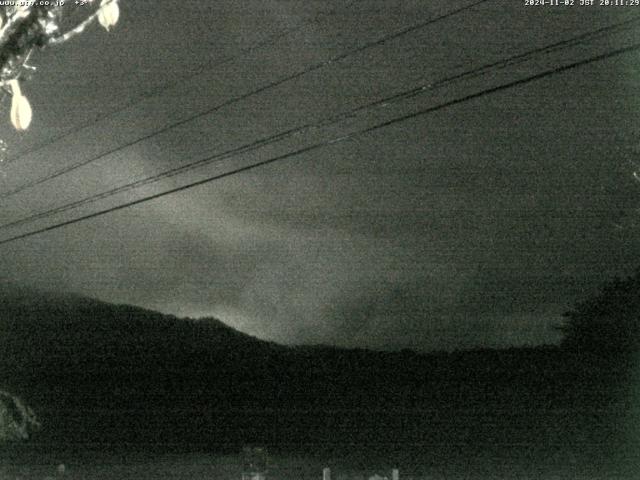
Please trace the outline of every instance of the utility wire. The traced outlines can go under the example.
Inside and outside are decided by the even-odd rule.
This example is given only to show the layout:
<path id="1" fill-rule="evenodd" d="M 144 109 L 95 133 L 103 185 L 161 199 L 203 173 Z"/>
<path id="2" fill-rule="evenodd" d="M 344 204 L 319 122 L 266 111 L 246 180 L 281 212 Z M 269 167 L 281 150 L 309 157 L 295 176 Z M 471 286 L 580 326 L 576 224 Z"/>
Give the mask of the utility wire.
<path id="1" fill-rule="evenodd" d="M 372 132 L 443 109 L 538 80 L 620 55 L 634 51 L 640 50 L 640 42 L 632 45 L 592 57 L 541 72 L 533 75 L 474 93 L 408 114 L 394 118 L 340 137 L 318 143 L 293 151 L 218 174 L 178 187 L 131 201 L 72 219 L 1 240 L 0 245 L 57 229 L 160 198 L 241 173 L 307 153 L 365 134 Z"/>
<path id="2" fill-rule="evenodd" d="M 610 34 L 614 32 L 631 26 L 640 22 L 640 15 L 636 15 L 628 20 L 610 25 L 541 47 L 524 52 L 505 59 L 483 65 L 469 71 L 448 77 L 432 83 L 418 87 L 405 93 L 398 97 L 403 99 L 410 98 L 420 93 L 424 90 L 441 87 L 441 86 L 451 84 L 457 81 L 475 77 L 482 75 L 495 68 L 503 68 L 523 63 L 529 59 L 532 55 L 542 53 L 551 53 L 558 50 L 578 45 L 586 40 L 592 40 L 601 36 Z"/>
<path id="3" fill-rule="evenodd" d="M 281 38 L 287 36 L 300 30 L 307 26 L 317 22 L 324 13 L 321 13 L 308 22 L 302 24 L 297 27 L 288 29 L 283 29 L 275 33 L 240 50 L 237 54 L 229 55 L 201 65 L 196 73 L 180 78 L 180 79 L 158 89 L 142 92 L 135 103 L 128 102 L 123 106 L 99 116 L 89 123 L 86 123 L 81 126 L 72 128 L 65 132 L 21 152 L 5 160 L 6 163 L 11 163 L 27 155 L 34 153 L 73 135 L 74 134 L 90 128 L 105 119 L 116 115 L 133 107 L 150 98 L 156 97 L 185 82 L 195 78 L 207 71 L 226 64 L 238 59 L 254 51 L 273 44 Z M 355 0 L 351 0 L 346 6 L 351 5 Z"/>
<path id="4" fill-rule="evenodd" d="M 435 82 L 407 90 L 352 109 L 317 122 L 307 124 L 284 131 L 274 135 L 270 135 L 241 146 L 176 167 L 90 196 L 19 219 L 0 225 L 0 230 L 14 227 L 70 210 L 85 205 L 171 177 L 212 163 L 216 163 L 279 141 L 315 128 L 331 125 L 367 110 L 421 94 L 427 93 L 460 80 L 475 77 L 489 73 L 495 68 L 501 68 L 525 61 L 534 55 L 571 47 L 584 41 L 618 29 L 631 23 L 640 21 L 640 15 L 631 20 L 607 26 L 541 47 L 536 48 L 498 61 L 489 63 L 459 74 L 446 77 Z"/>
<path id="5" fill-rule="evenodd" d="M 382 45 L 390 41 L 408 34 L 417 31 L 491 0 L 478 0 L 472 3 L 405 28 L 399 31 L 384 36 L 374 41 L 368 42 L 360 46 L 342 53 L 322 62 L 320 62 L 262 86 L 249 92 L 231 98 L 221 103 L 147 134 L 95 156 L 64 167 L 38 179 L 23 184 L 0 195 L 0 199 L 9 197 L 25 190 L 44 183 L 92 163 L 109 155 L 120 151 L 195 120 L 211 114 L 221 109 L 279 86 L 283 84 L 333 64 L 351 56 L 374 47 Z"/>

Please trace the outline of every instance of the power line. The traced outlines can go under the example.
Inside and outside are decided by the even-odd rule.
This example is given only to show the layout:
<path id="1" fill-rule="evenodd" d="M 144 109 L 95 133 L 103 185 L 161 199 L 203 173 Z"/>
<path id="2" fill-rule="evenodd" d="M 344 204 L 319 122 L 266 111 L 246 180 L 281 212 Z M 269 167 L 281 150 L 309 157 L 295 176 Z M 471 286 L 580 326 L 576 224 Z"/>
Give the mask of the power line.
<path id="1" fill-rule="evenodd" d="M 11 163 L 24 156 L 37 152 L 74 134 L 92 127 L 102 120 L 127 110 L 140 103 L 146 99 L 156 97 L 185 82 L 195 78 L 201 75 L 206 71 L 226 64 L 254 51 L 269 45 L 273 45 L 278 39 L 296 32 L 308 25 L 317 22 L 323 14 L 319 14 L 310 21 L 291 29 L 283 29 L 278 32 L 252 44 L 245 48 L 241 49 L 239 53 L 220 58 L 212 62 L 200 65 L 199 69 L 195 74 L 191 74 L 158 89 L 142 92 L 135 103 L 127 102 L 124 106 L 115 109 L 94 119 L 92 122 L 84 124 L 79 127 L 75 127 L 59 135 L 49 139 L 33 147 L 20 152 L 13 157 L 6 160 L 7 163 Z M 346 6 L 351 5 L 355 0 L 351 0 Z"/>
<path id="2" fill-rule="evenodd" d="M 578 45 L 586 40 L 590 40 L 630 26 L 640 22 L 640 15 L 637 15 L 625 21 L 613 24 L 563 40 L 518 54 L 508 58 L 480 66 L 466 72 L 451 76 L 429 84 L 425 86 L 421 86 L 404 93 L 401 98 L 410 98 L 427 89 L 436 88 L 456 82 L 456 81 L 476 77 L 485 73 L 489 70 L 497 67 L 502 68 L 519 64 L 527 60 L 530 56 L 540 53 L 550 53 L 557 50 L 573 46 Z"/>
<path id="3" fill-rule="evenodd" d="M 104 199 L 139 187 L 153 183 L 165 178 L 169 178 L 214 162 L 222 161 L 276 142 L 311 129 L 330 125 L 375 107 L 430 92 L 459 80 L 475 77 L 490 72 L 492 68 L 507 66 L 522 62 L 535 55 L 573 46 L 580 42 L 618 29 L 640 20 L 640 15 L 633 19 L 604 27 L 543 46 L 494 62 L 483 65 L 459 74 L 448 76 L 430 84 L 419 86 L 369 103 L 338 114 L 318 122 L 310 123 L 253 141 L 247 144 L 210 156 L 190 162 L 184 165 L 107 190 L 60 206 L 0 225 L 0 230 L 20 225 L 44 218 Z"/>
<path id="4" fill-rule="evenodd" d="M 56 178 L 87 165 L 107 156 L 137 144 L 195 120 L 211 114 L 221 109 L 261 93 L 345 59 L 353 55 L 374 47 L 382 45 L 390 41 L 426 27 L 470 9 L 478 5 L 492 0 L 478 0 L 470 4 L 456 9 L 405 28 L 401 30 L 342 53 L 327 60 L 318 63 L 253 90 L 247 93 L 233 97 L 217 105 L 168 125 L 149 134 L 145 135 L 95 156 L 67 166 L 38 179 L 23 184 L 0 195 L 0 199 L 9 197 L 18 193 Z"/>
<path id="5" fill-rule="evenodd" d="M 53 230 L 147 202 L 231 176 L 284 160 L 341 142 L 351 138 L 375 131 L 443 109 L 498 92 L 535 81 L 549 76 L 556 75 L 577 68 L 633 51 L 640 50 L 640 42 L 632 45 L 552 69 L 471 94 L 389 120 L 374 125 L 331 140 L 325 141 L 261 161 L 250 164 L 178 187 L 131 201 L 82 216 L 8 238 L 0 241 L 0 245 Z"/>

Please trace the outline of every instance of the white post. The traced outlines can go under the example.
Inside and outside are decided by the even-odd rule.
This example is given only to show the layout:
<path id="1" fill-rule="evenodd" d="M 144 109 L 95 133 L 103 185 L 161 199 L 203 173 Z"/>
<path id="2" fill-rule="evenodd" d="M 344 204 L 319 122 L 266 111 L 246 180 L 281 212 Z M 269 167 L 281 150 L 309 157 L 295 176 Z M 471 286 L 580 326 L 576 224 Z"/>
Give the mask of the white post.
<path id="1" fill-rule="evenodd" d="M 397 468 L 393 468 L 395 469 L 392 469 L 392 480 L 399 480 L 399 470 Z"/>
<path id="2" fill-rule="evenodd" d="M 331 471 L 329 467 L 327 467 L 323 469 L 323 480 L 331 480 Z"/>

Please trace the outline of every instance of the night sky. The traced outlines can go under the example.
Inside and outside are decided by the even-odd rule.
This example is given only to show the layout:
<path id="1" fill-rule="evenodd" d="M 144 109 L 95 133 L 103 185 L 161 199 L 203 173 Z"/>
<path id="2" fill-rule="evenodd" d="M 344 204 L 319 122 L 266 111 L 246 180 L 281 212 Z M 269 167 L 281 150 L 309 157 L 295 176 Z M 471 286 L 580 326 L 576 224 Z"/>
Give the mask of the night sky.
<path id="1" fill-rule="evenodd" d="M 183 316 L 213 316 L 246 333 L 284 343 L 316 343 L 381 348 L 443 349 L 557 343 L 561 314 L 613 276 L 628 274 L 640 265 L 640 184 L 632 175 L 640 169 L 640 50 L 635 50 L 338 141 L 296 156 L 139 205 L 0 246 L 0 273 L 5 280 L 78 293 L 117 303 L 129 303 Z M 73 42 L 38 52 L 30 62 L 38 69 L 22 89 L 32 103 L 35 119 L 26 134 L 12 131 L 5 102 L 0 129 L 11 150 L 1 169 L 0 195 L 104 152 L 149 137 L 73 171 L 0 199 L 1 225 L 293 128 L 322 120 L 415 87 L 426 86 L 421 95 L 373 107 L 329 125 L 306 129 L 279 142 L 34 222 L 0 230 L 0 239 L 30 231 L 358 131 L 394 118 L 640 42 L 640 22 L 571 45 L 439 86 L 438 81 L 521 53 L 635 18 L 640 7 L 525 6 L 523 1 L 488 1 L 358 52 L 359 47 L 475 2 L 358 0 L 352 1 L 122 1 L 121 21 L 110 34 L 96 25 Z M 241 96 L 304 70 L 310 72 L 233 102 Z M 164 127 L 226 102 L 226 106 L 170 129 Z"/>

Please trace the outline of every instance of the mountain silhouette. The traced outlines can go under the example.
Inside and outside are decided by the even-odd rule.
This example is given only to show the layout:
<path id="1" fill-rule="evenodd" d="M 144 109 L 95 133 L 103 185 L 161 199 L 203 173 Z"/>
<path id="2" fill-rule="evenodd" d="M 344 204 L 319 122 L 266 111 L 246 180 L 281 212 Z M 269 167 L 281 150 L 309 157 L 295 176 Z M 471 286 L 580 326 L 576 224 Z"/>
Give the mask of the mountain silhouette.
<path id="1" fill-rule="evenodd" d="M 184 422 L 194 411 L 209 417 L 212 403 L 223 410 L 229 406 L 250 403 L 254 400 L 253 386 L 268 358 L 278 354 L 287 348 L 238 332 L 215 318 L 183 319 L 128 305 L 115 305 L 72 294 L 46 292 L 5 284 L 0 287 L 0 385 L 28 400 L 44 423 L 40 438 L 56 437 L 63 432 L 80 441 L 112 440 L 133 430 L 141 437 L 159 435 L 149 418 L 163 414 L 168 425 L 178 417 Z M 86 425 L 97 423 L 111 424 L 115 431 L 99 435 Z M 122 421 L 123 412 L 134 412 L 128 419 Z"/>
<path id="2" fill-rule="evenodd" d="M 12 285 L 0 285 L 0 388 L 19 397 L 34 410 L 43 427 L 28 441 L 33 445 L 112 448 L 163 448 L 171 451 L 196 445 L 209 451 L 239 451 L 244 444 L 264 444 L 289 451 L 327 449 L 379 448 L 386 455 L 422 454 L 427 445 L 465 445 L 469 451 L 495 448 L 504 441 L 511 445 L 568 445 L 567 455 L 582 451 L 587 458 L 614 448 L 618 427 L 627 420 L 623 392 L 607 379 L 616 375 L 607 364 L 589 362 L 588 358 L 553 347 L 521 348 L 420 354 L 412 351 L 383 352 L 322 346 L 286 347 L 245 335 L 214 319 L 183 319 L 128 305 L 116 305 L 72 294 L 44 292 Z"/>

